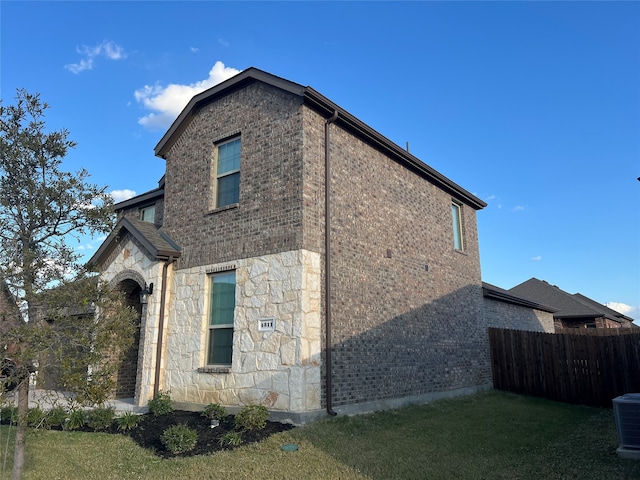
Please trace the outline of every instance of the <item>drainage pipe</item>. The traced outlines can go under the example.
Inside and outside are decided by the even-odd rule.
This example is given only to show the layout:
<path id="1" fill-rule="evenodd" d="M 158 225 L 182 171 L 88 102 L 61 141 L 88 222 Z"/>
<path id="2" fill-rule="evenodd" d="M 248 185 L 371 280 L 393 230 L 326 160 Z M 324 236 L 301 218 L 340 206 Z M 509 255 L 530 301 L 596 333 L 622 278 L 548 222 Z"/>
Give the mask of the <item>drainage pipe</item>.
<path id="1" fill-rule="evenodd" d="M 159 391 L 160 375 L 162 355 L 164 328 L 165 307 L 167 286 L 167 273 L 169 265 L 175 261 L 174 256 L 170 256 L 164 263 L 162 273 L 162 280 L 160 300 L 159 320 L 155 370 L 154 385 L 154 397 L 158 395 Z"/>
<path id="2" fill-rule="evenodd" d="M 331 118 L 325 120 L 325 225 L 325 352 L 326 374 L 326 410 L 329 415 L 334 416 L 338 414 L 332 409 L 332 361 L 331 328 L 332 323 L 331 312 L 331 249 L 330 234 L 331 230 L 330 199 L 330 125 L 336 121 L 338 117 L 338 110 L 335 110 Z"/>

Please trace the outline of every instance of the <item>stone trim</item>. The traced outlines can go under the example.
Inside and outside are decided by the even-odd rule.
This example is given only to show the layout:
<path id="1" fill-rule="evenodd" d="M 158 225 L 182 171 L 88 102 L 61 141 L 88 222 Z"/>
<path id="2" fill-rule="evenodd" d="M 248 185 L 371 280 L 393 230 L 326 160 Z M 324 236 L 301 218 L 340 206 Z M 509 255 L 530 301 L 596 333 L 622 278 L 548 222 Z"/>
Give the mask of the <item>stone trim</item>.
<path id="1" fill-rule="evenodd" d="M 198 373 L 205 373 L 203 374 L 210 373 L 219 373 L 223 374 L 232 372 L 230 367 L 221 367 L 209 366 L 207 367 L 199 367 L 197 370 Z"/>
<path id="2" fill-rule="evenodd" d="M 130 280 L 134 281 L 143 289 L 146 283 L 146 282 L 143 276 L 139 272 L 129 269 L 118 272 L 109 282 L 110 286 L 115 286 L 122 282 L 126 280 Z"/>

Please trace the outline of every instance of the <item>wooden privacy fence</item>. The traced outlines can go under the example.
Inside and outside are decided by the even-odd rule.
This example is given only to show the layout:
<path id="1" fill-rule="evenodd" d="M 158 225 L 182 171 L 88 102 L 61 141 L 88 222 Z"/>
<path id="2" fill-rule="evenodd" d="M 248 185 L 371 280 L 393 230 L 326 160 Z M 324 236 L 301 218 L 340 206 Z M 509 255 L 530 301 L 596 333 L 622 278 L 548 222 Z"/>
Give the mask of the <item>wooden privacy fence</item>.
<path id="1" fill-rule="evenodd" d="M 640 392 L 640 332 L 621 335 L 610 335 L 592 334 L 580 335 L 564 333 L 560 334 L 489 328 L 489 337 L 494 388 L 511 392 L 543 397 L 561 402 L 611 408 L 613 398 L 631 392 Z"/>

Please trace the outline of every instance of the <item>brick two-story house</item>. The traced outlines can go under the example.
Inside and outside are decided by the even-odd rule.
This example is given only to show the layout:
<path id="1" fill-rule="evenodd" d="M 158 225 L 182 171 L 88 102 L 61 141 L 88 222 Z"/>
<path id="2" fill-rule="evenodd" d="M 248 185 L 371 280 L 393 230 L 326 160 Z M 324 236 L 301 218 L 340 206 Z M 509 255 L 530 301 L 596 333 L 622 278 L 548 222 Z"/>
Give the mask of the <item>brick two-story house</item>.
<path id="1" fill-rule="evenodd" d="M 156 155 L 166 160 L 166 172 L 158 188 L 117 205 L 120 223 L 92 258 L 104 277 L 133 295 L 144 291 L 140 335 L 128 375 L 123 368 L 121 382 L 131 382 L 120 390 L 143 406 L 157 390 L 170 391 L 173 399 L 185 406 L 214 402 L 233 407 L 258 402 L 298 423 L 328 413 L 362 411 L 475 390 L 490 385 L 491 376 L 480 267 L 476 212 L 487 204 L 378 133 L 315 90 L 252 68 L 194 97 L 154 149 Z"/>

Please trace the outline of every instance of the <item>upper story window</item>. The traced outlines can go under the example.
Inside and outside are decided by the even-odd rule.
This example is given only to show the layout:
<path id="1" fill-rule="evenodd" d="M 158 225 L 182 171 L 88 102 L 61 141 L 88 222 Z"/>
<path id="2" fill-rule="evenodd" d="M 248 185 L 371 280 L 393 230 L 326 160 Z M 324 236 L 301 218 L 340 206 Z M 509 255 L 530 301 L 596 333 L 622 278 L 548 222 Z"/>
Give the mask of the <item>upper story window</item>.
<path id="1" fill-rule="evenodd" d="M 140 219 L 147 222 L 154 223 L 155 219 L 155 205 L 156 204 L 141 208 L 140 213 Z"/>
<path id="2" fill-rule="evenodd" d="M 235 298 L 236 276 L 235 270 L 215 274 L 210 277 L 210 295 L 208 344 L 207 365 L 230 366 L 232 362 Z"/>
<path id="3" fill-rule="evenodd" d="M 240 175 L 240 161 L 241 141 L 240 136 L 222 143 L 217 146 L 217 152 L 215 164 L 215 203 L 214 208 L 218 208 L 238 203 L 239 199 Z"/>
<path id="4" fill-rule="evenodd" d="M 462 205 L 458 203 L 452 201 L 451 206 L 452 213 L 453 231 L 454 246 L 455 250 L 460 251 L 464 251 L 463 225 L 462 220 Z"/>

